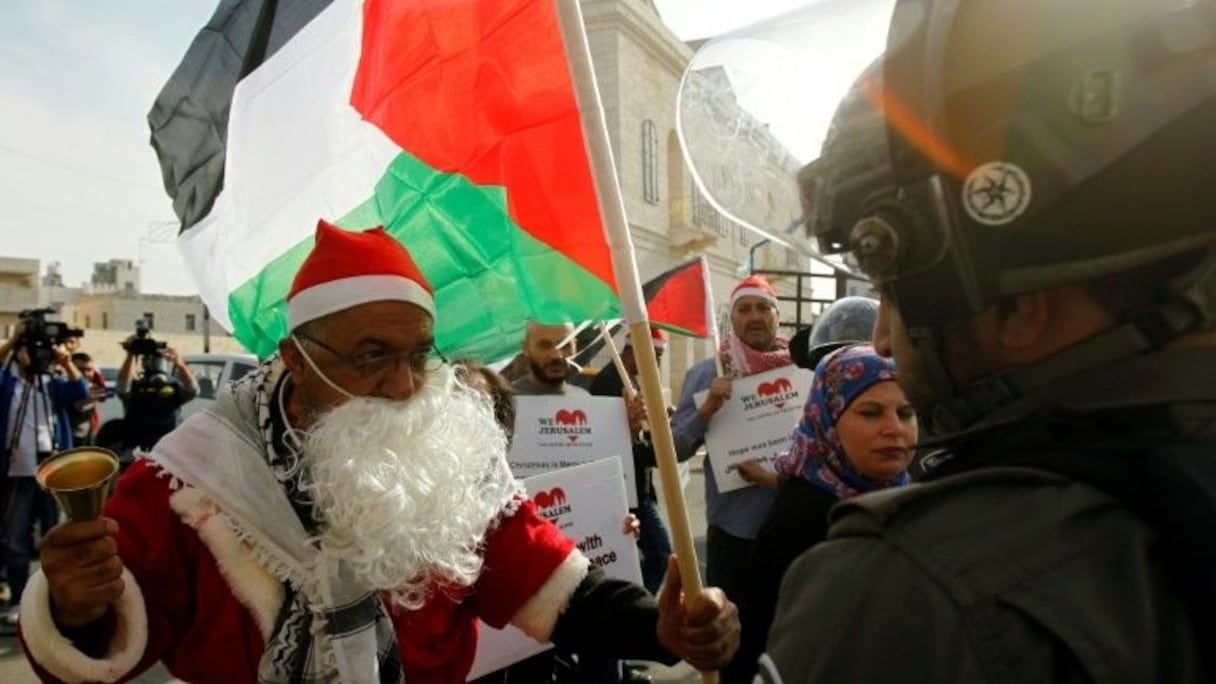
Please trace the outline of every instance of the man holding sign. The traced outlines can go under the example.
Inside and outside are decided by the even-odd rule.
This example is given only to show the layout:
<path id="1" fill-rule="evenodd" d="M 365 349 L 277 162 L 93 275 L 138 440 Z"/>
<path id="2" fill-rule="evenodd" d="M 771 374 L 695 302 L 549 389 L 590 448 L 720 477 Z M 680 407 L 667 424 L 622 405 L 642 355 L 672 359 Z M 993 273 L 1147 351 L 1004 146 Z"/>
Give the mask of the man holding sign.
<path id="1" fill-rule="evenodd" d="M 731 396 L 733 379 L 792 365 L 787 341 L 777 335 L 778 312 L 776 291 L 763 277 L 752 275 L 738 283 L 731 294 L 731 331 L 721 342 L 717 357 L 704 360 L 692 366 L 686 374 L 680 399 L 671 423 L 678 459 L 690 459 L 704 442 L 710 422 Z M 707 507 L 707 583 L 722 588 L 731 598 L 737 598 L 742 588 L 752 542 L 775 497 L 775 490 L 765 487 L 746 487 L 727 492 L 720 491 L 711 467 L 705 467 L 705 492 Z M 753 463 L 750 470 L 742 466 L 738 471 L 752 479 L 763 468 Z M 694 397 L 707 389 L 708 393 L 698 407 Z M 792 425 L 784 429 L 787 440 Z"/>
<path id="2" fill-rule="evenodd" d="M 570 360 L 577 352 L 573 324 L 544 325 L 531 319 L 527 325 L 525 338 L 522 344 L 522 354 L 530 372 L 514 382 L 512 387 L 518 396 L 543 395 L 589 396 L 587 390 L 565 381 L 572 368 Z M 583 654 L 578 659 L 578 668 L 582 680 L 591 684 L 614 684 L 622 680 L 623 669 L 619 660 Z M 517 678 L 534 679 L 537 673 L 551 669 L 546 653 L 512 669 Z M 584 411 L 574 410 L 582 419 L 571 417 L 572 421 L 580 423 L 586 420 Z M 569 655 L 564 653 L 556 656 L 560 658 Z M 644 410 L 638 401 L 638 409 Z"/>
<path id="3" fill-rule="evenodd" d="M 513 473 L 520 478 L 609 457 L 623 457 L 630 452 L 630 435 L 637 432 L 636 422 L 645 414 L 640 401 L 630 408 L 602 397 L 593 397 L 584 389 L 566 381 L 572 367 L 570 359 L 578 352 L 571 323 L 548 324 L 529 319 L 520 355 L 530 371 L 510 385 L 514 394 L 524 399 L 516 403 L 514 440 L 508 458 Z M 622 463 L 631 506 L 636 504 L 634 493 L 634 467 L 631 459 Z"/>
<path id="4" fill-rule="evenodd" d="M 571 360 L 578 350 L 572 323 L 542 324 L 534 320 L 528 320 L 525 337 L 522 346 L 522 355 L 529 372 L 512 383 L 513 390 L 519 395 L 588 395 L 587 391 L 566 381 L 572 370 Z"/>

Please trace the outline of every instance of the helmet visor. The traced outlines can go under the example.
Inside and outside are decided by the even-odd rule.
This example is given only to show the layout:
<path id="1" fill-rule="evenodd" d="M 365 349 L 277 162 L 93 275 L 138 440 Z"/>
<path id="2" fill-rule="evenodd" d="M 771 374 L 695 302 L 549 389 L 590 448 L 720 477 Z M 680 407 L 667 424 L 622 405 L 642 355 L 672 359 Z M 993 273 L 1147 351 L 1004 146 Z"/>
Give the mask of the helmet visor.
<path id="1" fill-rule="evenodd" d="M 802 226 L 803 209 L 796 177 L 800 169 L 819 158 L 837 107 L 861 72 L 884 51 L 894 0 L 818 0 L 803 7 L 710 40 L 695 53 L 683 76 L 677 100 L 677 135 L 700 198 L 731 220 L 768 238 L 810 251 Z"/>

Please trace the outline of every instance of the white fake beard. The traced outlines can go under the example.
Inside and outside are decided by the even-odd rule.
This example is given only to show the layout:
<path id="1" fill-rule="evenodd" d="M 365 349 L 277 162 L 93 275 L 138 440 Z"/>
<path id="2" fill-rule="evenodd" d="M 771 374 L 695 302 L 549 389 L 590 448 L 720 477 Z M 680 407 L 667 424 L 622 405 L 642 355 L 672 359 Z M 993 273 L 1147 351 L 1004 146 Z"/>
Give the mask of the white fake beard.
<path id="1" fill-rule="evenodd" d="M 408 609 L 421 607 L 433 583 L 469 587 L 477 578 L 482 568 L 481 545 L 488 528 L 522 489 L 512 476 L 506 462 L 506 439 L 487 396 L 455 383 L 451 368 L 430 373 L 428 381 L 408 402 L 363 397 L 351 399 L 320 416 L 304 437 L 302 490 L 311 494 L 324 528 L 320 541 L 323 552 L 344 561 L 356 577 Z"/>

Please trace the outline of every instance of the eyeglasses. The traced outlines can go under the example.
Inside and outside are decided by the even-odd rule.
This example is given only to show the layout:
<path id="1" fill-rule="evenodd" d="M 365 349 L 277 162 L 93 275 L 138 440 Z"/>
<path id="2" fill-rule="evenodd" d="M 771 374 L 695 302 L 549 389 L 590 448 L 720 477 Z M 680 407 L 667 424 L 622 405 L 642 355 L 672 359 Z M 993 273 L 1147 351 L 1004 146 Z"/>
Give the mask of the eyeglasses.
<path id="1" fill-rule="evenodd" d="M 438 370 L 449 362 L 439 349 L 433 346 L 420 350 L 390 352 L 384 351 L 371 351 L 352 356 L 345 355 L 322 341 L 298 331 L 293 336 L 322 348 L 339 360 L 353 368 L 366 379 L 375 379 L 383 377 L 389 373 L 398 370 L 404 362 L 414 374 L 420 375 Z"/>

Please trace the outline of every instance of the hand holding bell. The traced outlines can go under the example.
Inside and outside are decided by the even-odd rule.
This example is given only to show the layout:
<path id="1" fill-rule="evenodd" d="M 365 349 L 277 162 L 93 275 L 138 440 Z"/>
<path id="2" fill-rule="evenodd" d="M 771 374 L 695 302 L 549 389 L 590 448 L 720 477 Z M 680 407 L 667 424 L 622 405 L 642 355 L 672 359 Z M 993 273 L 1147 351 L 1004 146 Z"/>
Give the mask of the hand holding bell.
<path id="1" fill-rule="evenodd" d="M 112 483 L 118 472 L 119 462 L 117 455 L 106 449 L 95 447 L 80 447 L 60 452 L 40 464 L 36 473 L 37 483 L 55 498 L 56 502 L 69 518 L 75 521 L 94 519 L 99 516 L 104 508 Z"/>
<path id="2" fill-rule="evenodd" d="M 43 540 L 40 550 L 41 570 L 47 579 L 55 620 L 63 627 L 71 628 L 84 626 L 103 617 L 111 605 L 121 597 L 125 586 L 122 576 L 123 565 L 118 553 L 114 533 L 119 529 L 114 519 L 96 518 L 88 521 L 70 521 L 53 528 Z"/>
<path id="3" fill-rule="evenodd" d="M 80 627 L 101 618 L 123 592 L 122 564 L 113 535 L 118 530 L 116 521 L 100 517 L 119 468 L 118 458 L 112 451 L 95 447 L 82 447 L 60 452 L 40 464 L 36 476 L 39 485 L 51 494 L 70 520 L 50 530 L 43 540 L 40 549 L 41 569 L 47 580 L 56 621 L 63 627 Z"/>

